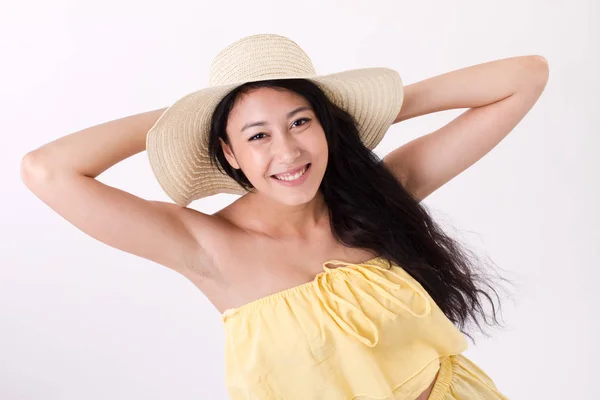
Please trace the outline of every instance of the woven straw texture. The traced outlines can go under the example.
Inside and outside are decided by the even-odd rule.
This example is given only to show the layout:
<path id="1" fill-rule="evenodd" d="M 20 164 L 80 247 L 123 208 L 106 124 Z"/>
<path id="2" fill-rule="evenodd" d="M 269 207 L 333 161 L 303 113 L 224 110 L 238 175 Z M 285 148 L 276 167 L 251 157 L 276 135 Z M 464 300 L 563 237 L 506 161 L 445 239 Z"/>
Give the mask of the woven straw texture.
<path id="1" fill-rule="evenodd" d="M 209 86 L 184 96 L 166 109 L 147 134 L 146 145 L 151 168 L 163 190 L 176 204 L 185 207 L 194 200 L 219 193 L 242 194 L 246 191 L 232 179 L 212 166 L 208 154 L 208 136 L 213 111 L 225 95 L 236 87 L 246 82 L 274 79 L 303 78 L 315 82 L 332 102 L 351 114 L 357 122 L 358 130 L 365 145 L 371 150 L 380 142 L 400 110 L 403 100 L 403 83 L 397 71 L 387 68 L 373 68 L 357 69 L 326 75 L 317 75 L 309 57 L 295 42 L 283 36 L 272 34 L 259 34 L 243 38 L 226 47 L 214 59 L 209 70 Z"/>

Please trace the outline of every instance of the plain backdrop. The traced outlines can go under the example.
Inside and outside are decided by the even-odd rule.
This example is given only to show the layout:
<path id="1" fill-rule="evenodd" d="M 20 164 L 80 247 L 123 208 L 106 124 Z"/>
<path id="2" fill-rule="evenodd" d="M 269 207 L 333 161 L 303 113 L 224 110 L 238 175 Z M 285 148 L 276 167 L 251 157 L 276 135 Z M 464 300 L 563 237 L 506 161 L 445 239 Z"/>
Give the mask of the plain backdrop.
<path id="1" fill-rule="evenodd" d="M 599 128 L 600 15 L 597 1 L 552 2 L 527 0 L 426 2 L 412 1 L 225 1 L 221 2 L 116 0 L 94 1 L 2 1 L 0 11 L 0 123 L 2 139 L 0 162 L 0 224 L 0 400 L 148 399 L 228 399 L 224 385 L 223 332 L 219 314 L 202 293 L 181 275 L 157 264 L 113 249 L 77 230 L 27 190 L 18 173 L 23 154 L 61 136 L 109 120 L 170 105 L 179 98 L 207 85 L 209 63 L 219 50 L 246 35 L 275 32 L 293 39 L 307 52 L 320 74 L 361 67 L 386 66 L 399 70 L 405 85 L 462 67 L 511 56 L 541 54 L 550 62 L 550 80 L 540 100 L 516 128 L 492 152 L 423 201 L 454 234 L 464 240 L 479 256 L 491 259 L 515 285 L 501 309 L 507 328 L 490 330 L 491 337 L 478 335 L 466 354 L 490 375 L 510 399 L 549 399 L 600 398 L 598 380 L 599 266 Z M 152 174 L 145 151 L 104 172 L 98 180 L 148 199 L 169 201 Z M 465 110 L 451 110 L 394 124 L 375 151 L 380 157 L 410 140 L 441 127 Z M 212 213 L 233 201 L 234 195 L 218 195 L 192 203 L 191 208 Z"/>

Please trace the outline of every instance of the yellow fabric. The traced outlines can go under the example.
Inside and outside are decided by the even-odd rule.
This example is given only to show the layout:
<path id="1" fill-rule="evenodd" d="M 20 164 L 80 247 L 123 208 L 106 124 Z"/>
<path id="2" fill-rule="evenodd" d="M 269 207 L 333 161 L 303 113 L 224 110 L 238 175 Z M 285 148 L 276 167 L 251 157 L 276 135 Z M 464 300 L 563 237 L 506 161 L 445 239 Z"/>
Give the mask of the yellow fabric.
<path id="1" fill-rule="evenodd" d="M 428 400 L 459 400 L 463 399 L 482 400 L 506 400 L 507 398 L 499 392 L 491 378 L 484 373 L 480 368 L 471 361 L 462 355 L 452 355 L 440 358 L 440 367 L 439 374 Z"/>
<path id="2" fill-rule="evenodd" d="M 360 264 L 354 264 L 336 260 L 327 261 L 313 281 L 258 299 L 241 307 L 227 310 L 222 316 L 225 330 L 225 372 L 227 389 L 232 400 L 319 399 L 335 400 L 400 399 L 416 399 L 429 385 L 440 372 L 430 399 L 440 400 L 459 399 L 503 399 L 485 374 L 460 354 L 468 347 L 465 337 L 447 318 L 420 284 L 400 267 L 379 257 Z"/>

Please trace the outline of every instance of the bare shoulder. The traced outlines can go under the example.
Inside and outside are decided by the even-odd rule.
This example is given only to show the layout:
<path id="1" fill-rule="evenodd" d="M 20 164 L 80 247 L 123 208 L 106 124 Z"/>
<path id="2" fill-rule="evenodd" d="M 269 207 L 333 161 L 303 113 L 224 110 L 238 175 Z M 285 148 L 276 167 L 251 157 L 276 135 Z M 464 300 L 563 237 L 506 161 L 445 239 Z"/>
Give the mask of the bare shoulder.
<path id="1" fill-rule="evenodd" d="M 212 214 L 207 214 L 188 208 L 181 209 L 182 217 L 186 222 L 187 227 L 198 246 L 198 250 L 189 268 L 196 279 L 209 278 L 218 283 L 226 284 L 226 275 L 228 267 L 240 248 L 244 246 L 246 233 L 236 222 L 237 207 L 234 203 Z"/>
<path id="2" fill-rule="evenodd" d="M 222 311 L 230 306 L 231 298 L 239 288 L 237 281 L 247 268 L 253 264 L 254 246 L 256 239 L 249 231 L 243 228 L 244 224 L 240 220 L 245 218 L 244 211 L 234 203 L 213 214 L 206 214 L 190 209 L 182 209 L 181 212 L 194 241 L 198 246 L 193 259 L 188 265 L 184 274 L 207 298 L 218 310 Z"/>

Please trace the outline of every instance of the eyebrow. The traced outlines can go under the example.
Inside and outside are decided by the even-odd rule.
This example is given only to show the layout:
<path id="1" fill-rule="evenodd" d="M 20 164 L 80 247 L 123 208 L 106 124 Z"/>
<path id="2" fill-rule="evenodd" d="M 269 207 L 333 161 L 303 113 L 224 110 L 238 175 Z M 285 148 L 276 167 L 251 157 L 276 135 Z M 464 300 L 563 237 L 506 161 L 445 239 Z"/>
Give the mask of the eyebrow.
<path id="1" fill-rule="evenodd" d="M 302 111 L 311 110 L 311 107 L 307 106 L 301 106 L 289 112 L 286 116 L 289 118 L 298 113 Z M 267 121 L 256 121 L 258 122 L 254 122 L 245 124 L 241 130 L 241 132 L 248 128 L 256 126 L 263 126 L 267 125 Z"/>

